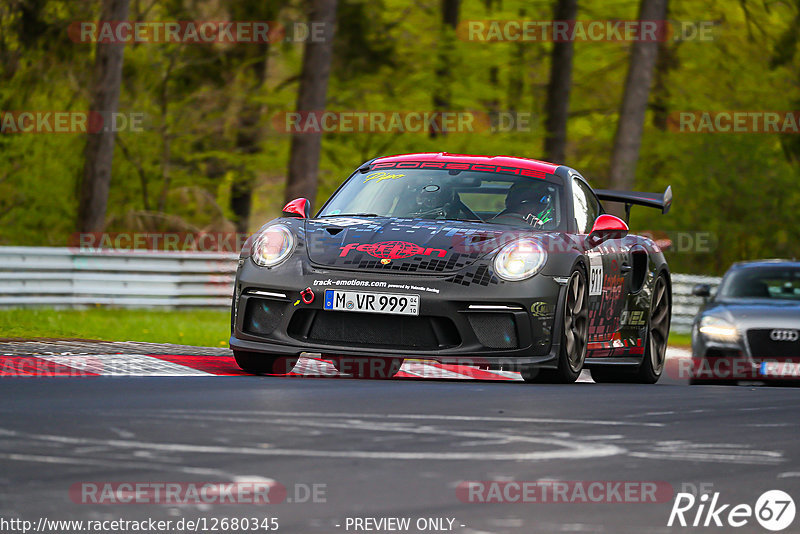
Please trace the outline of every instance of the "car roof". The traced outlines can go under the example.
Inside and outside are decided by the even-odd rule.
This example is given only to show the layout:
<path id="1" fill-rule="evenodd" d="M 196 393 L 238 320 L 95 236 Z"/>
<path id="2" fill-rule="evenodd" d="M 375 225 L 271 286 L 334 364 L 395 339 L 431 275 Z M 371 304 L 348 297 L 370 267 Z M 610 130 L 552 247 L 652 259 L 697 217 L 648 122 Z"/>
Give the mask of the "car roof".
<path id="1" fill-rule="evenodd" d="M 795 259 L 763 259 L 759 260 L 754 260 L 737 262 L 732 265 L 730 269 L 736 269 L 753 267 L 774 266 L 781 266 L 800 267 L 800 262 Z"/>
<path id="2" fill-rule="evenodd" d="M 560 165 L 554 164 L 533 159 L 510 156 L 492 156 L 478 155 L 456 154 L 442 152 L 438 153 L 417 153 L 396 155 L 376 158 L 372 163 L 379 163 L 405 161 L 422 161 L 426 162 L 441 161 L 466 162 L 464 163 L 509 166 L 535 170 L 553 175 Z"/>

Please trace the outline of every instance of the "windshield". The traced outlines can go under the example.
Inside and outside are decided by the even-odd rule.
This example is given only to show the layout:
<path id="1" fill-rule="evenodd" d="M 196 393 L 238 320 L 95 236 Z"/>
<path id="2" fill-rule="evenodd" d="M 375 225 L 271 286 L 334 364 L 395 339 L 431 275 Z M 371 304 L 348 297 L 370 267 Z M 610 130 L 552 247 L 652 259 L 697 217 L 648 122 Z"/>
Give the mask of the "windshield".
<path id="1" fill-rule="evenodd" d="M 800 267 L 769 266 L 767 267 L 750 267 L 734 270 L 726 275 L 720 287 L 719 297 L 727 299 L 767 299 L 800 300 Z"/>
<path id="2" fill-rule="evenodd" d="M 337 192 L 320 213 L 319 217 L 353 215 L 363 216 L 474 221 L 519 226 L 542 230 L 560 230 L 565 219 L 563 215 L 563 189 L 557 178 L 544 179 L 487 172 L 429 169 L 387 169 L 356 174 Z"/>

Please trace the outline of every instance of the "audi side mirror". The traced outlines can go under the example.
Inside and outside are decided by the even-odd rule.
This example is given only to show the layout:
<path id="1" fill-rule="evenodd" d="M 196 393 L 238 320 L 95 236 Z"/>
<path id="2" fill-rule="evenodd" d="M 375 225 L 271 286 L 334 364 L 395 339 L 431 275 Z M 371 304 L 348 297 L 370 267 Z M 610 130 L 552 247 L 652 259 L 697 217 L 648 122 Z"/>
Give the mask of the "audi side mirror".
<path id="1" fill-rule="evenodd" d="M 588 248 L 592 248 L 610 239 L 620 239 L 627 236 L 629 229 L 626 223 L 621 219 L 613 215 L 603 214 L 596 219 L 591 231 L 586 238 L 586 243 Z"/>
<path id="2" fill-rule="evenodd" d="M 700 297 L 706 298 L 710 297 L 711 293 L 711 288 L 709 284 L 696 284 L 692 289 L 692 295 Z"/>
<path id="3" fill-rule="evenodd" d="M 285 205 L 282 211 L 284 217 L 305 218 L 309 218 L 311 213 L 311 202 L 305 198 L 298 198 L 291 201 Z"/>

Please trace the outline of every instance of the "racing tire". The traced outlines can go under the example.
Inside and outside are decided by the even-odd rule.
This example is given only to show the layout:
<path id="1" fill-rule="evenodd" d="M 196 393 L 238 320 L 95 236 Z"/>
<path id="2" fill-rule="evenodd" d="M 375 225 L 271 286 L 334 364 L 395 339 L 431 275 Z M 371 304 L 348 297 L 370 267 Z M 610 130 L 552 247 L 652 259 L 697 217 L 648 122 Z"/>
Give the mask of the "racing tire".
<path id="1" fill-rule="evenodd" d="M 580 375 L 586 358 L 588 342 L 588 291 L 586 275 L 582 267 L 575 267 L 567 283 L 563 311 L 562 324 L 563 328 L 561 339 L 559 355 L 556 369 L 539 368 L 534 366 L 525 366 L 520 369 L 520 373 L 524 381 L 530 383 L 558 383 L 567 384 L 574 383 Z"/>
<path id="2" fill-rule="evenodd" d="M 598 366 L 591 369 L 591 374 L 594 381 L 598 383 L 631 383 L 654 384 L 659 380 L 665 367 L 667 342 L 669 334 L 671 315 L 671 303 L 669 293 L 669 287 L 665 273 L 660 273 L 654 283 L 647 328 L 644 356 L 642 362 L 636 370 L 623 368 Z"/>
<path id="3" fill-rule="evenodd" d="M 404 362 L 404 358 L 370 358 L 356 357 L 334 356 L 324 356 L 330 359 L 336 369 L 342 374 L 350 375 L 355 378 L 384 379 L 392 379 L 399 371 Z"/>
<path id="4" fill-rule="evenodd" d="M 271 354 L 245 351 L 233 350 L 234 357 L 238 366 L 246 372 L 253 374 L 271 374 L 282 375 L 289 374 L 295 366 L 299 358 L 297 357 L 291 357 L 279 356 Z"/>

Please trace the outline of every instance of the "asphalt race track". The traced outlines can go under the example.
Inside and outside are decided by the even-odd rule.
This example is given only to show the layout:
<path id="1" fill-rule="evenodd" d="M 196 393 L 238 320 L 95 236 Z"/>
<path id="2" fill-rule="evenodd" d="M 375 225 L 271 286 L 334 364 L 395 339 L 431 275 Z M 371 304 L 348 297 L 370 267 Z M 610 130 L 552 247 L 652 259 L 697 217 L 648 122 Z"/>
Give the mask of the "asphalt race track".
<path id="1" fill-rule="evenodd" d="M 657 386 L 593 384 L 588 378 L 569 386 L 523 384 L 509 373 L 490 376 L 415 363 L 404 369 L 404 379 L 360 380 L 337 377 L 323 361 L 303 361 L 313 378 L 243 376 L 225 350 L 135 344 L 49 343 L 0 343 L 0 517 L 25 519 L 37 527 L 39 520 L 163 520 L 229 518 L 278 518 L 278 532 L 456 532 L 460 533 L 603 532 L 613 533 L 731 531 L 731 527 L 688 528 L 666 527 L 676 492 L 701 488 L 708 494 L 719 492 L 718 503 L 754 505 L 763 491 L 779 489 L 800 500 L 800 388 L 739 386 L 689 386 L 672 371 Z M 258 505 L 226 502 L 142 502 L 122 504 L 105 494 L 80 492 L 106 484 L 221 483 L 266 483 L 272 502 Z M 568 499 L 544 502 L 473 502 L 465 487 L 471 481 L 490 487 L 511 487 L 508 482 L 540 482 L 538 497 L 546 484 L 569 483 Z M 606 488 L 620 481 L 657 488 L 654 502 L 640 502 L 636 494 L 617 499 L 613 491 L 594 503 L 572 490 L 597 482 Z M 410 518 L 409 530 L 371 528 L 387 518 Z M 752 516 L 738 532 L 767 532 Z M 785 532 L 800 531 L 798 517 Z M 685 515 L 692 522 L 697 506 Z"/>

